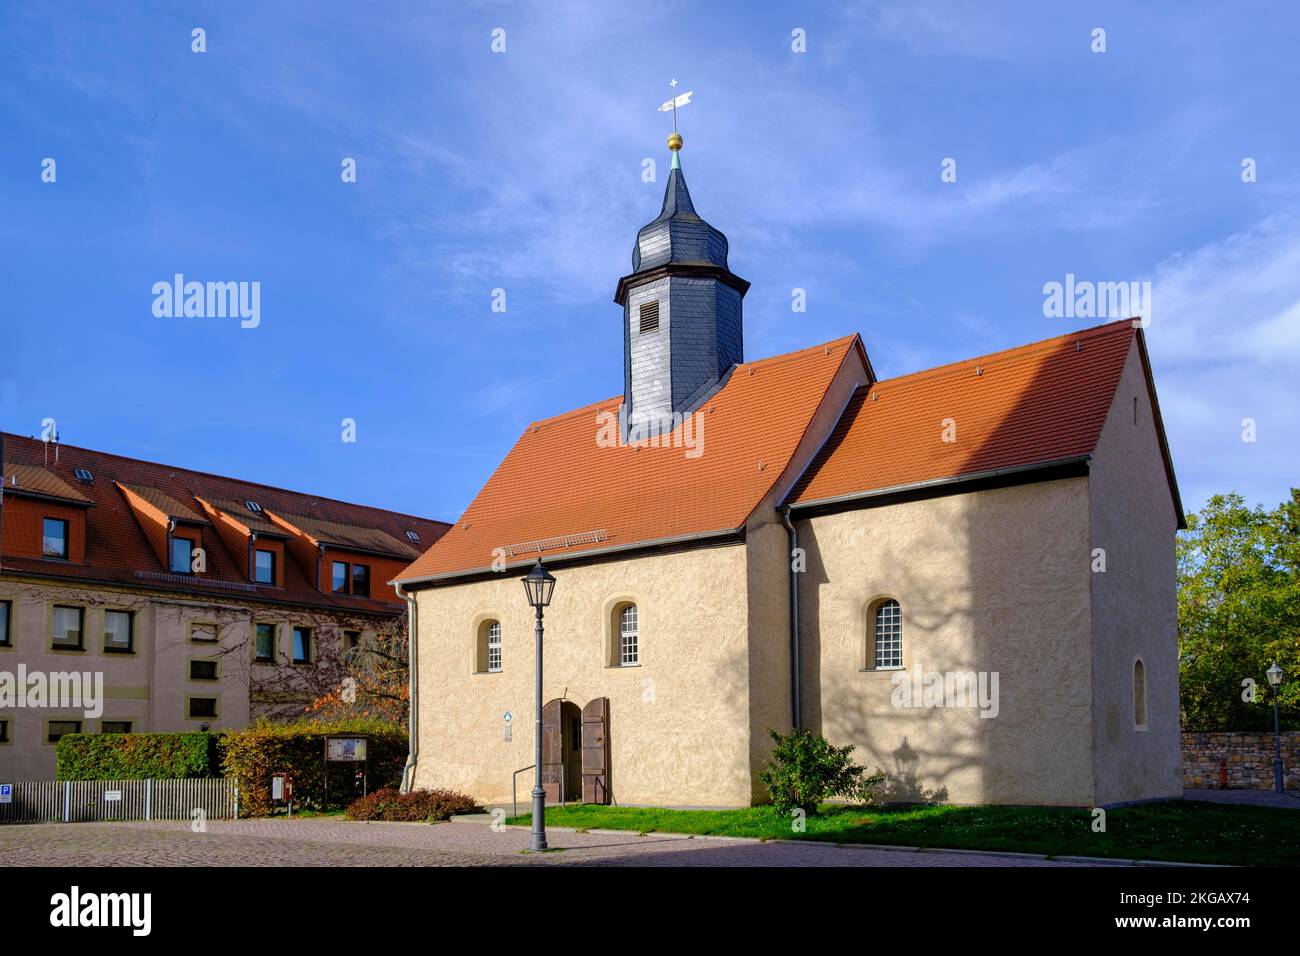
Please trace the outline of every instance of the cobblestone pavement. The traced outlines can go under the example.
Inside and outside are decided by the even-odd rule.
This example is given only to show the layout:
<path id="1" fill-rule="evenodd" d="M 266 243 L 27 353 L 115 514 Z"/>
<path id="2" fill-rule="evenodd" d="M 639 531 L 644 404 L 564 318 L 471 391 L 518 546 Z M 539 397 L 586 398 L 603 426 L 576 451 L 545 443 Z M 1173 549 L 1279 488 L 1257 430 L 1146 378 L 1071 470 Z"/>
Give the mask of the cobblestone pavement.
<path id="1" fill-rule="evenodd" d="M 137 866 L 162 865 L 245 866 L 475 866 L 526 865 L 739 866 L 1054 866 L 1087 865 L 1011 856 L 879 850 L 826 844 L 773 842 L 627 833 L 591 833 L 554 829 L 547 833 L 553 853 L 525 853 L 530 833 L 524 828 L 497 830 L 480 823 L 415 824 L 350 822 L 338 819 L 209 821 L 206 833 L 193 833 L 188 822 L 138 822 L 12 825 L 0 826 L 0 866 Z"/>

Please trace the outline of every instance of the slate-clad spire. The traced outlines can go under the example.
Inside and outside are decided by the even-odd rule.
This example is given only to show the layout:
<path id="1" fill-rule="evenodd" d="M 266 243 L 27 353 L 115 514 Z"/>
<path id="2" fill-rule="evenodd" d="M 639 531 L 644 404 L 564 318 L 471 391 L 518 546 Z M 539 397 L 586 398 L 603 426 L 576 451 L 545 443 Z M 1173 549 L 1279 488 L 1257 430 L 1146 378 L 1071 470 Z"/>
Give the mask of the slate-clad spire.
<path id="1" fill-rule="evenodd" d="M 729 270 L 727 238 L 697 214 L 680 165 L 681 136 L 674 131 L 668 142 L 673 158 L 659 216 L 639 230 L 632 255 L 633 272 L 620 279 L 614 300 L 624 308 L 625 356 L 625 412 L 630 431 L 654 435 L 690 412 L 721 383 L 733 365 L 743 362 L 742 299 L 750 284 Z"/>

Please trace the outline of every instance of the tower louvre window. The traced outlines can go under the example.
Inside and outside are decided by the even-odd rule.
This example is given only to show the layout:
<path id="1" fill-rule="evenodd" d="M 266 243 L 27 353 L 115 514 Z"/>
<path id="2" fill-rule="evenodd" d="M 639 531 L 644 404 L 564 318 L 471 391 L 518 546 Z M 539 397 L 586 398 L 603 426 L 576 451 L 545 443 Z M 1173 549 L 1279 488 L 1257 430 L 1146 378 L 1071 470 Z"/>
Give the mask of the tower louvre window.
<path id="1" fill-rule="evenodd" d="M 641 304 L 639 310 L 639 328 L 640 334 L 644 334 L 657 331 L 659 327 L 659 301 L 655 300 L 651 302 Z"/>

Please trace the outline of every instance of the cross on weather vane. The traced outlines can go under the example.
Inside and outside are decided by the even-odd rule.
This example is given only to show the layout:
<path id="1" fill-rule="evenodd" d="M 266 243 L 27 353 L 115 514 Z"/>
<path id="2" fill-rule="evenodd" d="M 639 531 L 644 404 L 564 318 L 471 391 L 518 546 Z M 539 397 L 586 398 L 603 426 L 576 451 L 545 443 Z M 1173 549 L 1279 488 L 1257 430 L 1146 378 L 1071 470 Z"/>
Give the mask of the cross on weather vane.
<path id="1" fill-rule="evenodd" d="M 676 108 L 689 104 L 694 91 L 688 91 L 663 103 L 659 108 L 659 112 L 671 112 L 673 116 L 673 131 L 668 140 L 668 145 L 673 154 L 673 167 L 678 169 L 678 153 L 682 145 L 682 138 L 677 131 L 676 116 Z M 670 86 L 675 89 L 678 82 L 675 78 L 670 81 Z"/>
<path id="2" fill-rule="evenodd" d="M 694 91 L 688 91 L 665 102 L 659 107 L 659 111 L 664 112 L 671 112 L 673 116 L 673 129 L 676 133 L 676 111 L 677 107 L 689 104 Z M 670 86 L 674 88 L 679 84 L 675 78 L 670 81 Z"/>

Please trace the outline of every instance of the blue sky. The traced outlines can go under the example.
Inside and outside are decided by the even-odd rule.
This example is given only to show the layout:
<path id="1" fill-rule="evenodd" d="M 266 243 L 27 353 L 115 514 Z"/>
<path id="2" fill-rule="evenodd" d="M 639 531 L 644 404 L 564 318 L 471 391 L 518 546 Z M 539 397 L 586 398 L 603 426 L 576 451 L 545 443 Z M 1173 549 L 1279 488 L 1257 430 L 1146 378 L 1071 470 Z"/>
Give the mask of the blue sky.
<path id="1" fill-rule="evenodd" d="M 1153 282 L 1150 347 L 1180 483 L 1188 510 L 1228 488 L 1272 505 L 1298 483 L 1300 343 L 1300 60 L 1294 49 L 1300 16 L 1294 4 L 1128 3 L 1047 4 L 861 3 L 814 10 L 803 4 L 553 3 L 538 4 L 159 3 L 0 6 L 0 253 L 4 261 L 0 428 L 31 435 L 53 416 L 66 442 L 449 520 L 466 506 L 527 422 L 619 393 L 622 386 L 620 311 L 611 299 L 638 227 L 657 215 L 668 161 L 663 103 L 673 76 L 695 96 L 680 115 L 684 168 L 698 211 L 730 237 L 732 269 L 754 283 L 746 299 L 746 358 L 760 358 L 860 331 L 882 378 L 1095 324 L 1043 316 L 1043 283 L 1065 279 Z M 155 318 L 151 286 L 179 272 L 192 279 L 261 282 L 261 325 L 243 330 L 236 319 Z M 357 183 L 340 181 L 342 158 L 357 159 Z M 207 53 L 191 52 L 192 28 L 206 29 Z M 357 420 L 357 442 L 341 442 L 341 419 Z M 807 289 L 807 312 L 791 312 L 793 288 Z M 658 182 L 642 182 L 643 158 L 658 161 Z M 940 182 L 940 163 L 955 158 L 957 182 Z M 57 182 L 41 182 L 43 158 L 56 159 Z M 1257 442 L 1241 441 L 1243 418 L 1257 421 Z M 492 289 L 505 288 L 507 312 L 492 312 Z M 1241 181 L 1245 157 L 1256 160 L 1257 182 Z M 793 29 L 805 29 L 807 52 L 792 52 Z M 1094 28 L 1106 30 L 1106 53 L 1092 52 Z M 493 29 L 505 29 L 506 52 L 491 51 Z"/>

